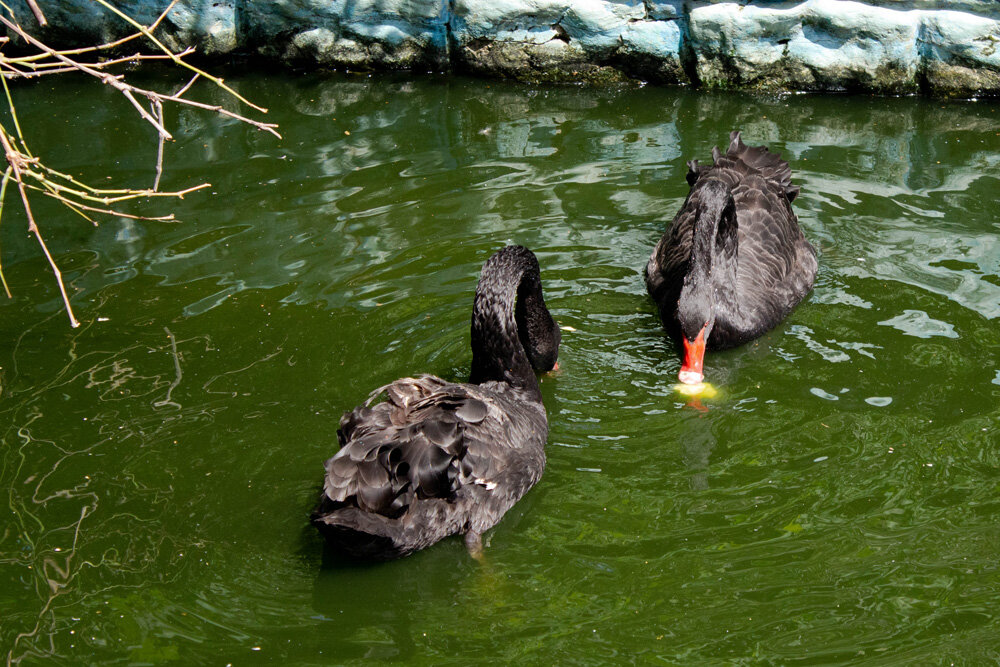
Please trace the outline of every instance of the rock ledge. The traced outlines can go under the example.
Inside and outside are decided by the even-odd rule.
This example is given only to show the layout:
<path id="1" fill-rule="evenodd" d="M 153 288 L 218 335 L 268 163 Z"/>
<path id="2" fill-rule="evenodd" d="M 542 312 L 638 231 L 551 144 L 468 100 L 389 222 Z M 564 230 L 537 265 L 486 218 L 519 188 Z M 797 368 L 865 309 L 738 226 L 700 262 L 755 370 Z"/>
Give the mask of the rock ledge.
<path id="1" fill-rule="evenodd" d="M 666 0 L 489 0 L 271 0 L 180 0 L 162 25 L 162 36 L 172 48 L 196 47 L 203 53 L 216 56 L 254 56 L 291 65 L 374 70 L 450 70 L 529 81 L 582 82 L 648 81 L 658 83 L 777 90 L 857 90 L 884 93 L 923 93 L 942 96 L 1000 95 L 1000 3 L 996 0 L 881 0 L 863 3 L 850 0 L 807 0 L 803 2 L 726 2 Z M 23 24 L 58 45 L 108 40 L 128 34 L 128 25 L 90 0 L 38 0 L 51 25 L 40 30 L 23 0 L 15 0 L 11 5 Z M 126 0 L 121 8 L 148 25 L 167 5 L 169 0 Z"/>

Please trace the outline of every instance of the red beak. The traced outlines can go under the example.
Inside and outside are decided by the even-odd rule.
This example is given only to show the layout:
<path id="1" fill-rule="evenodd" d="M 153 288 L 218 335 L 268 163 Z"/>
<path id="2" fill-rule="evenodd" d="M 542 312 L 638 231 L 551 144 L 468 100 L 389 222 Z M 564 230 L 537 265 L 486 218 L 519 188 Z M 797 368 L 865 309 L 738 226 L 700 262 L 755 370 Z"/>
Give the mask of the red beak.
<path id="1" fill-rule="evenodd" d="M 683 341 L 685 356 L 679 375 L 679 380 L 685 384 L 699 384 L 704 380 L 703 369 L 704 355 L 706 346 L 705 337 L 705 327 L 702 328 L 693 342 L 683 336 Z"/>

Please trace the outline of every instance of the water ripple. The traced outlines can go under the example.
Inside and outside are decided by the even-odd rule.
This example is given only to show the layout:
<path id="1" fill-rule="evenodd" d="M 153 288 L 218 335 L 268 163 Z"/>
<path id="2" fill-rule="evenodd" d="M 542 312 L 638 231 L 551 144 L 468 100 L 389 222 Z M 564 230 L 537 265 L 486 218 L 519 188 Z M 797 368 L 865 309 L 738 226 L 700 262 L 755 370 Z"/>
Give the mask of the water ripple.
<path id="1" fill-rule="evenodd" d="M 0 413 L 4 418 L 0 473 L 11 519 L 0 532 L 0 588 L 11 605 L 0 631 L 10 661 L 337 664 L 395 660 L 466 662 L 487 654 L 503 662 L 831 663 L 995 662 L 998 432 L 1000 276 L 995 217 L 1000 148 L 992 105 L 840 96 L 749 97 L 659 89 L 542 88 L 451 79 L 231 77 L 261 96 L 287 137 L 280 145 L 230 123 L 186 113 L 169 154 L 169 179 L 213 182 L 213 190 L 177 203 L 178 225 L 109 221 L 96 228 L 52 225 L 53 242 L 86 325 L 69 332 L 45 266 L 18 234 L 4 240 L 4 269 L 17 297 L 0 305 Z M 504 243 L 523 243 L 538 252 L 547 302 L 564 330 L 559 372 L 540 379 L 551 425 L 545 477 L 488 536 L 487 563 L 467 559 L 461 540 L 450 540 L 400 562 L 365 568 L 335 561 L 306 522 L 341 416 L 381 383 L 423 371 L 461 380 L 469 373 L 469 310 L 482 261 Z M 733 127 L 789 157 L 802 192 L 794 206 L 820 254 L 815 291 L 781 326 L 746 347 L 710 355 L 705 369 L 719 396 L 694 402 L 673 391 L 680 360 L 645 292 L 641 272 L 653 245 L 687 195 L 685 160 L 707 158 Z M 72 88 L 27 92 L 23 114 L 47 119 L 46 109 L 87 106 L 97 127 L 117 128 L 84 160 L 59 124 L 38 148 L 81 169 L 96 161 L 117 180 L 148 178 L 151 165 L 126 110 Z"/>

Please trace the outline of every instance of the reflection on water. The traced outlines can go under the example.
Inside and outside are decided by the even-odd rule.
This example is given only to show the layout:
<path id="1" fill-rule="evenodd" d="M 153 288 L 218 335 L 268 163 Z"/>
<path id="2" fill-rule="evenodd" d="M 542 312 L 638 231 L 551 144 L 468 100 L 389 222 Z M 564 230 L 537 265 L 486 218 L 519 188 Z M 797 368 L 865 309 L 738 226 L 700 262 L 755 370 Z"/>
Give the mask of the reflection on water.
<path id="1" fill-rule="evenodd" d="M 40 202 L 38 211 L 71 285 L 83 328 L 69 331 L 44 262 L 10 216 L 2 227 L 3 266 L 16 298 L 0 303 L 1 479 L 9 505 L 0 535 L 0 599 L 7 603 L 0 641 L 10 662 L 338 663 L 377 660 L 567 660 L 581 662 L 738 660 L 840 662 L 875 656 L 891 661 L 994 661 L 998 504 L 995 497 L 1000 285 L 995 207 L 1000 161 L 995 105 L 827 96 L 743 97 L 658 89 L 539 88 L 450 79 L 231 77 L 282 125 L 283 142 L 219 119 L 183 111 L 167 160 L 166 189 L 208 180 L 213 188 L 176 204 L 177 224 L 109 220 L 90 228 Z M 564 328 L 561 371 L 541 380 L 551 424 L 546 475 L 490 535 L 486 568 L 468 559 L 460 541 L 448 541 L 403 561 L 371 567 L 334 563 L 306 523 L 340 415 L 383 382 L 422 371 L 462 379 L 469 371 L 468 318 L 476 276 L 485 257 L 508 241 L 529 245 L 540 258 L 548 303 Z M 720 394 L 696 403 L 674 391 L 679 355 L 666 339 L 639 275 L 650 250 L 686 195 L 685 160 L 706 160 L 734 127 L 790 158 L 802 194 L 794 205 L 822 260 L 816 289 L 783 326 L 750 345 L 706 359 L 706 373 Z M 20 90 L 22 115 L 45 119 L 45 108 L 80 108 L 90 129 L 85 137 L 53 119 L 32 145 L 71 173 L 136 184 L 152 177 L 156 144 L 114 96 L 69 82 Z"/>

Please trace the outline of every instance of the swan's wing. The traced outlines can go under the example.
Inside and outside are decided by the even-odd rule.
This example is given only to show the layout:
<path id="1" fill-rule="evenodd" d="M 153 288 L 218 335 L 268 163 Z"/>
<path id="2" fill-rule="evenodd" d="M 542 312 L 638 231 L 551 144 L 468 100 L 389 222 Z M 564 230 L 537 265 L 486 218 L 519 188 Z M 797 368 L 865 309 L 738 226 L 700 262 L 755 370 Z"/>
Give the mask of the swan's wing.
<path id="1" fill-rule="evenodd" d="M 701 180 L 707 174 L 728 182 L 737 199 L 737 208 L 745 204 L 775 207 L 779 218 L 789 217 L 794 221 L 789 204 L 799 192 L 798 187 L 791 185 L 791 170 L 787 162 L 763 146 L 749 147 L 743 143 L 739 132 L 731 132 L 731 143 L 724 156 L 716 146 L 712 150 L 713 164 L 704 166 L 694 159 L 687 163 L 689 169 L 686 178 L 691 188 L 688 197 L 655 250 L 647 269 L 647 280 L 651 292 L 662 283 L 666 286 L 674 285 L 685 275 L 690 254 Z M 765 181 L 763 189 L 780 192 L 786 200 L 780 205 L 766 197 L 754 198 L 753 192 L 742 202 L 737 194 L 747 179 L 760 179 Z M 761 183 L 756 183 L 751 189 L 761 190 Z M 746 217 L 756 220 L 756 213 Z"/>
<path id="2" fill-rule="evenodd" d="M 745 179 L 735 194 L 739 239 L 739 258 L 737 279 L 742 290 L 751 289 L 762 296 L 784 281 L 785 277 L 792 269 L 797 258 L 796 241 L 801 235 L 787 202 L 766 188 L 761 178 Z"/>
<path id="3" fill-rule="evenodd" d="M 768 311 L 766 319 L 779 320 L 811 289 L 817 266 L 814 249 L 804 237 L 788 199 L 771 182 L 758 174 L 744 179 L 734 193 L 737 204 L 739 243 L 739 261 L 737 269 L 737 293 L 747 311 Z"/>
<path id="4" fill-rule="evenodd" d="M 429 498 L 453 499 L 464 482 L 488 484 L 497 475 L 497 442 L 490 442 L 490 436 L 501 438 L 508 427 L 501 413 L 484 394 L 472 386 L 447 382 L 432 376 L 400 379 L 378 390 L 367 403 L 344 415 L 339 432 L 342 448 L 326 462 L 325 497 L 336 504 L 355 505 L 363 510 L 391 517 L 400 516 L 415 500 Z M 372 401 L 384 391 L 388 399 L 371 407 Z"/>
<path id="5" fill-rule="evenodd" d="M 807 271 L 809 262 L 804 265 L 800 261 L 802 253 L 814 253 L 802 233 L 790 203 L 799 194 L 799 187 L 791 185 L 792 169 L 778 154 L 772 153 L 764 146 L 750 147 L 743 143 L 739 132 L 734 131 L 726 154 L 717 158 L 712 169 L 712 174 L 725 178 L 730 182 L 736 206 L 739 234 L 739 258 L 738 280 L 740 292 L 748 298 L 756 296 L 765 301 L 777 302 L 783 300 L 773 291 L 789 289 L 795 276 Z M 811 274 L 807 280 L 811 285 Z M 800 288 L 794 291 L 804 293 Z"/>

